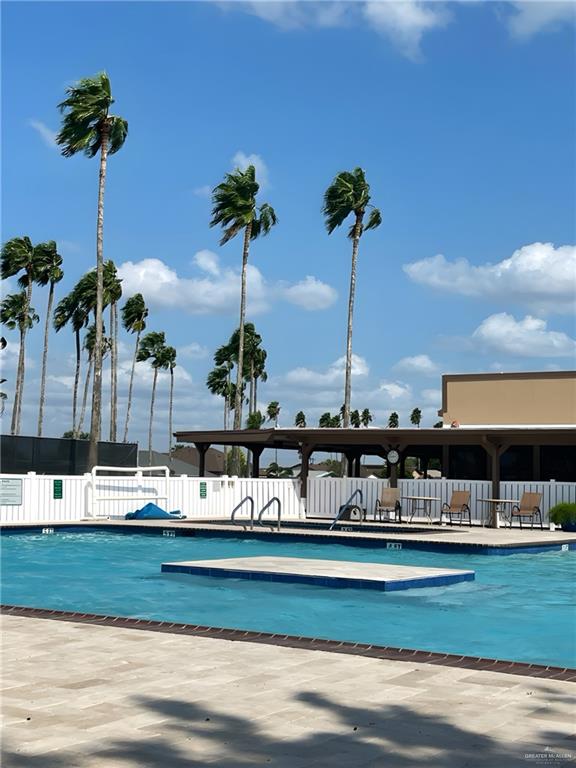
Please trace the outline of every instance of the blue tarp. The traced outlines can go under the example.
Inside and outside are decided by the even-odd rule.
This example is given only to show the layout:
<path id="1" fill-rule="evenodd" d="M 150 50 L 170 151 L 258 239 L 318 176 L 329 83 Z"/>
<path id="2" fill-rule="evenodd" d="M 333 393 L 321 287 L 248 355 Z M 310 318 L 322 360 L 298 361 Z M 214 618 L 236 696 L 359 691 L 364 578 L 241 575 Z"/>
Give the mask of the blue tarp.
<path id="1" fill-rule="evenodd" d="M 125 515 L 125 519 L 129 520 L 130 519 L 140 520 L 147 519 L 180 519 L 185 517 L 179 510 L 171 512 L 168 512 L 162 509 L 155 504 L 151 502 L 146 504 L 143 508 L 139 509 L 134 512 L 128 513 Z"/>

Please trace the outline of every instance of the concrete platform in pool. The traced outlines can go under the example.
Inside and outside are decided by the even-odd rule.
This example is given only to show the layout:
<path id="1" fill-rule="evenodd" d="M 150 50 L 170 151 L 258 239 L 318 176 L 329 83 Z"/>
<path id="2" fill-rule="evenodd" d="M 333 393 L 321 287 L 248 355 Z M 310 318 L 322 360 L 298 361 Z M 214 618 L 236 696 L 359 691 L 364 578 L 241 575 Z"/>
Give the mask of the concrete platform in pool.
<path id="1" fill-rule="evenodd" d="M 354 588 L 390 591 L 439 586 L 474 580 L 474 571 L 439 568 L 406 566 L 376 563 L 368 563 L 287 557 L 256 556 L 252 557 L 173 562 L 162 563 L 162 573 L 180 573 L 213 577 L 295 583 L 303 583 L 336 588 Z"/>

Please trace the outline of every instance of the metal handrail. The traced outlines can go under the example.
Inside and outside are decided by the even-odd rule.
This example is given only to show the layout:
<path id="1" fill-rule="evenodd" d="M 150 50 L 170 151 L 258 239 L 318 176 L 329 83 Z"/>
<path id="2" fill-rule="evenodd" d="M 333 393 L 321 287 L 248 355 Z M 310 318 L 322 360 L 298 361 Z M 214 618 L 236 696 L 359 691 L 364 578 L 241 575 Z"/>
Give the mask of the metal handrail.
<path id="1" fill-rule="evenodd" d="M 277 502 L 278 508 L 278 513 L 277 530 L 280 531 L 281 525 L 281 501 L 277 496 L 273 497 L 263 506 L 258 515 L 257 521 L 259 525 L 265 525 L 262 521 L 262 517 L 265 511 L 275 502 Z"/>
<path id="2" fill-rule="evenodd" d="M 231 514 L 231 520 L 232 524 L 236 524 L 234 518 L 236 513 L 239 511 L 246 501 L 249 501 L 251 509 L 250 516 L 250 530 L 253 530 L 254 526 L 254 515 L 255 511 L 254 500 L 252 496 L 247 495 L 240 502 L 233 510 Z"/>
<path id="3" fill-rule="evenodd" d="M 351 503 L 355 496 L 359 494 L 360 500 L 360 504 L 363 504 L 363 491 L 359 488 L 352 493 L 350 497 L 345 504 L 341 506 L 336 517 L 331 525 L 330 525 L 328 530 L 333 530 L 336 524 L 340 519 L 344 513 L 349 507 L 354 506 Z"/>

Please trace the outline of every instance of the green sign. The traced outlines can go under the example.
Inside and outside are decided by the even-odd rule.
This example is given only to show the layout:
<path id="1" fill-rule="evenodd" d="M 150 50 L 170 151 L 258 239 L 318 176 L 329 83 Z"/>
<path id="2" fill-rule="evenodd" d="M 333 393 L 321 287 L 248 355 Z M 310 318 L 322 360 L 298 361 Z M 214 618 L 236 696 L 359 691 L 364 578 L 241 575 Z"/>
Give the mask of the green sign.
<path id="1" fill-rule="evenodd" d="M 207 483 L 205 482 L 200 482 L 200 498 L 202 499 L 206 499 L 207 497 Z"/>
<path id="2" fill-rule="evenodd" d="M 60 479 L 54 479 L 53 482 L 53 499 L 60 500 L 63 498 L 63 481 Z"/>

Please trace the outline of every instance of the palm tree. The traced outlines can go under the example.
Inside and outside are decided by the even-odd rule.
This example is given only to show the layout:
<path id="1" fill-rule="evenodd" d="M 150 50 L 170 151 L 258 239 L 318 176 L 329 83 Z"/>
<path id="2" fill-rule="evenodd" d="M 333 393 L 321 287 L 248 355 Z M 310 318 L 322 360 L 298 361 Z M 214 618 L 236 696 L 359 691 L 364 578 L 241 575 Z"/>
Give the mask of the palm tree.
<path id="1" fill-rule="evenodd" d="M 22 292 L 6 296 L 0 306 L 0 322 L 11 330 L 18 329 L 20 336 L 20 342 L 17 373 L 17 379 L 23 386 L 24 372 L 25 339 L 26 331 L 39 321 L 39 317 L 30 305 L 27 292 Z M 16 397 L 14 400 L 11 433 L 13 435 L 18 435 L 20 430 L 20 411 L 15 418 L 14 413 L 17 407 Z"/>
<path id="2" fill-rule="evenodd" d="M 268 406 L 266 414 L 268 421 L 274 421 L 275 427 L 278 427 L 278 420 L 281 408 L 278 401 L 271 401 Z"/>
<path id="3" fill-rule="evenodd" d="M 212 198 L 213 206 L 210 226 L 220 225 L 223 229 L 223 235 L 220 241 L 221 245 L 225 244 L 240 232 L 244 232 L 241 279 L 238 363 L 235 399 L 234 430 L 240 429 L 242 421 L 242 381 L 244 370 L 244 328 L 246 309 L 246 287 L 247 271 L 250 243 L 261 235 L 266 235 L 277 222 L 277 218 L 274 209 L 266 203 L 258 206 L 255 200 L 259 190 L 254 166 L 250 165 L 245 171 L 239 169 L 225 175 L 225 180 L 214 189 Z M 236 448 L 233 452 L 233 468 L 237 470 L 239 465 L 238 451 Z"/>
<path id="4" fill-rule="evenodd" d="M 54 294 L 55 284 L 63 278 L 62 258 L 58 253 L 55 241 L 48 241 L 36 277 L 36 282 L 42 286 L 49 285 L 49 291 L 46 314 L 44 336 L 40 392 L 37 436 L 42 437 L 44 407 L 45 401 L 45 389 L 47 368 L 48 346 L 50 324 Z"/>
<path id="5" fill-rule="evenodd" d="M 94 349 L 96 334 L 96 329 L 94 324 L 89 327 L 85 336 L 83 348 L 87 352 L 88 360 L 88 366 L 85 378 L 83 397 L 78 423 L 72 432 L 72 436 L 77 439 L 81 439 L 83 424 L 86 410 L 89 387 L 90 382 L 92 378 L 94 354 Z M 111 338 L 104 336 L 103 340 L 102 359 L 104 360 L 106 356 L 111 349 Z M 105 334 L 105 327 L 103 329 Z"/>
<path id="6" fill-rule="evenodd" d="M 109 260 L 104 264 L 104 293 L 103 306 L 110 305 L 110 354 L 111 394 L 110 419 L 110 442 L 116 442 L 117 436 L 117 380 L 118 358 L 117 350 L 118 332 L 118 302 L 122 295 L 121 281 L 117 276 L 117 270 L 115 264 Z"/>
<path id="7" fill-rule="evenodd" d="M 395 429 L 399 427 L 399 417 L 397 412 L 392 412 L 389 417 L 388 424 L 388 428 Z"/>
<path id="8" fill-rule="evenodd" d="M 363 427 L 368 427 L 369 425 L 373 420 L 373 418 L 368 408 L 364 408 L 360 416 L 361 422 Z"/>
<path id="9" fill-rule="evenodd" d="M 98 191 L 96 253 L 97 288 L 95 325 L 96 331 L 94 362 L 94 378 L 88 463 L 90 468 L 97 463 L 101 418 L 102 385 L 103 292 L 104 278 L 103 237 L 104 195 L 108 156 L 116 153 L 124 145 L 129 125 L 123 118 L 109 114 L 113 101 L 109 77 L 103 72 L 89 78 L 81 79 L 77 84 L 66 89 L 66 99 L 58 105 L 64 115 L 61 129 L 56 138 L 57 144 L 61 146 L 63 156 L 69 157 L 81 152 L 92 159 L 100 152 L 99 182 Z"/>
<path id="10" fill-rule="evenodd" d="M 414 408 L 411 414 L 410 419 L 411 423 L 415 426 L 419 428 L 420 426 L 422 415 L 421 410 L 418 408 Z"/>
<path id="11" fill-rule="evenodd" d="M 275 428 L 279 427 L 278 426 L 278 420 L 281 408 L 278 401 L 273 401 L 269 403 L 267 409 L 266 414 L 268 421 L 274 421 Z M 275 458 L 276 464 L 278 457 L 278 451 L 276 447 L 275 452 Z"/>
<path id="12" fill-rule="evenodd" d="M 332 417 L 329 412 L 325 412 L 320 416 L 319 421 L 319 428 L 328 428 L 332 426 Z"/>
<path id="13" fill-rule="evenodd" d="M 164 332 L 150 332 L 144 336 L 140 342 L 137 358 L 138 362 L 146 361 L 150 360 L 153 370 L 153 379 L 150 409 L 149 434 L 148 446 L 149 456 L 149 465 L 152 465 L 152 435 L 155 397 L 158 373 L 160 368 L 166 369 L 169 365 L 165 352 L 166 349 Z"/>
<path id="14" fill-rule="evenodd" d="M 359 412 L 357 409 L 350 412 L 350 421 L 351 425 L 355 428 L 359 428 L 361 425 L 361 417 Z"/>
<path id="15" fill-rule="evenodd" d="M 148 310 L 145 304 L 142 294 L 138 293 L 127 300 L 121 311 L 123 328 L 130 333 L 136 333 L 136 340 L 130 376 L 129 385 L 126 418 L 124 431 L 123 442 L 127 442 L 128 430 L 132 400 L 133 384 L 135 368 L 141 333 L 146 329 L 146 319 L 148 315 Z"/>
<path id="16" fill-rule="evenodd" d="M 252 413 L 249 413 L 247 418 L 246 425 L 246 429 L 257 430 L 261 428 L 265 421 L 265 417 L 260 411 L 256 411 Z"/>
<path id="17" fill-rule="evenodd" d="M 220 396 L 224 398 L 224 429 L 228 429 L 228 412 L 230 409 L 231 382 L 230 384 L 230 369 L 226 366 L 216 366 L 208 375 L 206 383 L 211 393 Z"/>
<path id="18" fill-rule="evenodd" d="M 172 422 L 173 418 L 173 403 L 174 381 L 174 369 L 176 365 L 177 350 L 171 346 L 167 346 L 164 350 L 163 356 L 170 373 L 170 383 L 169 406 L 169 461 L 171 461 L 172 455 L 172 448 L 173 426 Z"/>
<path id="19" fill-rule="evenodd" d="M 22 318 L 29 315 L 28 309 L 31 303 L 32 287 L 37 278 L 42 264 L 47 258 L 47 254 L 53 243 L 40 243 L 34 246 L 28 236 L 14 238 L 6 242 L 2 247 L 0 255 L 0 276 L 2 280 L 23 272 L 18 281 L 20 287 L 25 289 L 25 296 L 26 306 L 20 307 L 20 314 Z M 19 434 L 20 429 L 22 400 L 25 370 L 25 343 L 27 330 L 30 326 L 25 321 L 21 331 L 19 362 L 14 397 L 11 428 L 11 434 Z"/>
<path id="20" fill-rule="evenodd" d="M 257 393 L 258 381 L 266 382 L 268 377 L 265 368 L 267 356 L 267 352 L 263 348 L 259 347 L 254 351 L 253 362 L 254 386 L 254 403 L 253 407 L 256 408 L 257 404 Z"/>
<path id="21" fill-rule="evenodd" d="M 88 316 L 80 302 L 76 285 L 71 293 L 65 296 L 57 305 L 54 312 L 53 325 L 56 333 L 66 326 L 69 322 L 75 335 L 75 341 L 76 359 L 72 406 L 72 432 L 76 430 L 78 390 L 80 377 L 81 359 L 81 345 L 80 330 L 88 324 Z"/>
<path id="22" fill-rule="evenodd" d="M 352 241 L 352 258 L 349 293 L 345 374 L 343 427 L 348 428 L 350 421 L 352 347 L 352 334 L 358 252 L 360 238 L 365 230 L 377 228 L 381 223 L 381 215 L 379 210 L 370 205 L 370 188 L 360 167 L 351 172 L 345 171 L 339 173 L 325 192 L 323 210 L 327 230 L 329 235 L 352 214 L 355 218 L 347 234 Z M 366 224 L 364 220 L 368 206 L 371 208 Z"/>
<path id="23" fill-rule="evenodd" d="M 295 418 L 294 425 L 299 428 L 305 428 L 306 426 L 306 419 L 305 415 L 303 411 L 299 411 L 296 415 Z"/>

